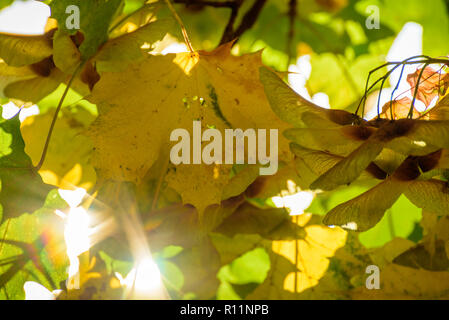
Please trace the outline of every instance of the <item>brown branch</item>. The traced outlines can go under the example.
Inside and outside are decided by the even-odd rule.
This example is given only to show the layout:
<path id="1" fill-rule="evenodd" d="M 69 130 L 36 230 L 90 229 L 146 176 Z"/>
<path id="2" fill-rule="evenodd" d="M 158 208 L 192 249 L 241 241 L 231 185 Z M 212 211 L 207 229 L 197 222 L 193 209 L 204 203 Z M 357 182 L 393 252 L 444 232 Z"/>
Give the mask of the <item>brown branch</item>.
<path id="1" fill-rule="evenodd" d="M 231 13 L 229 19 L 223 33 L 220 43 L 221 44 L 231 41 L 241 36 L 244 32 L 252 27 L 256 21 L 261 11 L 267 0 L 256 0 L 253 5 L 244 16 L 240 25 L 234 30 L 234 25 L 238 15 L 239 10 L 244 0 L 213 1 L 207 0 L 171 0 L 177 4 L 184 4 L 188 7 L 189 6 L 208 6 L 218 8 L 231 8 Z"/>
<path id="2" fill-rule="evenodd" d="M 289 28 L 287 36 L 287 53 L 288 57 L 287 64 L 287 70 L 292 58 L 292 46 L 295 34 L 294 25 L 296 17 L 297 11 L 297 0 L 290 0 L 289 5 L 288 18 L 289 16 Z"/>
<path id="3" fill-rule="evenodd" d="M 254 4 L 248 11 L 243 18 L 241 23 L 240 25 L 234 33 L 233 37 L 234 39 L 240 37 L 244 32 L 252 27 L 256 21 L 262 9 L 266 2 L 266 0 L 257 0 Z"/>
<path id="4" fill-rule="evenodd" d="M 205 1 L 199 0 L 173 0 L 173 3 L 180 4 L 184 4 L 187 6 L 193 5 L 197 5 L 201 6 L 201 5 L 205 6 L 209 6 L 217 8 L 232 8 L 236 5 L 236 1 L 226 1 L 222 2 L 218 1 L 209 1 L 203 0 Z"/>
<path id="5" fill-rule="evenodd" d="M 238 12 L 240 8 L 242 1 L 243 0 L 238 0 L 234 2 L 232 7 L 231 8 L 231 14 L 220 41 L 220 45 L 221 44 L 234 40 L 234 24 L 236 19 L 238 15 Z"/>

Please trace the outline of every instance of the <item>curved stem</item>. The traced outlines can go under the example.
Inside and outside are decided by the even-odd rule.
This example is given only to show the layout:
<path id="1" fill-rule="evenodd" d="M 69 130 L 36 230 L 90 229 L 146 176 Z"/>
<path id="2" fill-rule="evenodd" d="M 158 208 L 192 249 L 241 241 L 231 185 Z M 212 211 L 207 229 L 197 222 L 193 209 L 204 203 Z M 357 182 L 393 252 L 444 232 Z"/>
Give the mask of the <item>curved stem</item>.
<path id="1" fill-rule="evenodd" d="M 57 119 L 59 113 L 62 107 L 62 105 L 67 94 L 73 82 L 77 75 L 85 64 L 86 62 L 87 61 L 82 61 L 76 69 L 70 79 L 61 98 L 59 102 L 52 120 L 48 134 L 45 143 L 41 157 L 39 162 L 35 168 L 36 172 L 40 170 L 45 160 L 51 138 Z"/>
<path id="2" fill-rule="evenodd" d="M 363 100 L 362 114 L 362 118 L 363 117 L 365 113 L 366 101 L 368 93 L 381 81 L 382 81 L 382 87 L 387 78 L 403 63 L 399 63 L 395 66 L 383 76 L 374 82 L 370 87 L 366 89 L 361 101 L 359 104 L 359 107 Z M 381 93 L 382 92 L 378 93 L 381 94 Z M 358 107 L 357 110 L 358 112 Z"/>
<path id="3" fill-rule="evenodd" d="M 380 103 L 382 91 L 385 83 L 388 77 L 384 77 L 382 81 L 378 97 L 377 108 L 377 118 L 380 119 Z"/>
<path id="4" fill-rule="evenodd" d="M 367 79 L 365 88 L 365 92 L 361 99 L 355 112 L 355 114 L 358 114 L 360 107 L 363 102 L 362 114 L 361 116 L 363 117 L 365 109 L 365 107 L 367 96 L 370 90 L 379 82 L 385 77 L 388 77 L 395 69 L 401 65 L 420 63 L 417 61 L 409 61 L 411 60 L 419 58 L 425 59 L 432 60 L 432 58 L 428 56 L 424 55 L 416 55 L 418 56 L 413 56 L 399 62 L 387 62 L 377 67 L 369 72 Z M 371 75 L 377 71 L 389 65 L 395 65 L 395 67 L 382 77 L 379 79 L 372 85 L 368 88 Z M 445 60 L 447 64 L 449 61 Z"/>
<path id="5" fill-rule="evenodd" d="M 415 84 L 417 85 L 411 86 L 411 88 L 404 91 L 403 91 L 396 96 L 395 99 L 399 99 L 398 98 L 406 93 L 411 90 L 415 89 L 418 84 L 419 83 Z M 420 82 L 419 84 L 423 83 L 432 77 L 434 75 L 432 75 L 425 78 L 421 81 Z M 439 71 L 438 72 L 442 71 L 440 70 L 445 66 L 441 67 Z"/>
<path id="6" fill-rule="evenodd" d="M 181 28 L 184 39 L 187 46 L 190 52 L 193 53 L 194 51 L 189 38 L 185 27 L 181 19 L 177 13 L 170 0 L 165 0 L 166 3 L 169 9 L 172 13 L 174 17 L 177 21 Z"/>
<path id="7" fill-rule="evenodd" d="M 420 83 L 422 76 L 424 71 L 430 63 L 425 63 L 419 74 L 418 78 L 417 79 L 416 86 L 414 92 L 413 98 L 409 112 L 407 117 L 411 119 L 413 118 L 413 114 L 414 106 L 416 99 Z"/>
<path id="8" fill-rule="evenodd" d="M 390 109 L 391 120 L 395 120 L 393 118 L 393 108 L 392 110 L 393 99 L 394 95 L 397 90 L 399 86 L 404 72 L 405 67 L 405 63 L 402 67 L 400 75 L 396 85 L 391 94 L 390 103 L 389 107 Z"/>

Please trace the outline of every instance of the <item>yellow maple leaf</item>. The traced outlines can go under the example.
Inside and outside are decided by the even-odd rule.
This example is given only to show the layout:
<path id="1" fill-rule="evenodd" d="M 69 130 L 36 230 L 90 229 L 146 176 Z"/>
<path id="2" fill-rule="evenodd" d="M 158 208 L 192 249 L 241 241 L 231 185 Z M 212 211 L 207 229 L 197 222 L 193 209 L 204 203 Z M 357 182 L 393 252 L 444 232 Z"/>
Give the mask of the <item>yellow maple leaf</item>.
<path id="1" fill-rule="evenodd" d="M 305 232 L 303 239 L 273 241 L 271 245 L 271 270 L 265 282 L 246 298 L 251 299 L 290 299 L 307 298 L 308 295 L 313 294 L 313 289 L 327 272 L 331 257 L 335 254 L 337 250 L 345 245 L 347 232 L 339 228 L 330 228 L 314 223 L 312 214 L 303 214 L 292 218 L 295 224 L 304 228 Z"/>
<path id="2" fill-rule="evenodd" d="M 0 97 L 6 97 L 5 88 L 10 84 L 19 81 L 27 79 L 33 78 L 35 75 L 30 68 L 26 67 L 14 67 L 8 66 L 5 62 L 0 59 Z"/>
<path id="3" fill-rule="evenodd" d="M 55 126 L 53 138 L 49 146 L 45 162 L 39 172 L 42 178 L 45 183 L 54 185 L 64 189 L 72 189 L 75 187 L 82 187 L 89 190 L 95 183 L 96 179 L 96 175 L 92 165 L 90 163 L 90 155 L 92 148 L 90 140 L 80 133 L 86 128 L 84 124 L 76 120 L 72 113 L 66 112 L 65 115 L 58 120 Z M 25 150 L 32 160 L 33 164 L 36 166 L 40 159 L 45 141 L 47 136 L 49 127 L 53 117 L 53 111 L 45 114 L 28 117 L 22 124 L 21 129 L 22 135 L 25 142 Z M 88 119 L 91 115 L 81 109 L 78 112 Z"/>
<path id="4" fill-rule="evenodd" d="M 31 36 L 8 34 L 0 34 L 0 56 L 9 66 L 20 67 L 36 63 L 41 61 L 46 58 L 50 57 L 52 54 L 52 38 L 53 32 L 48 32 L 43 35 Z"/>
<path id="5" fill-rule="evenodd" d="M 409 157 L 389 176 L 383 181 L 371 189 L 351 200 L 341 204 L 331 210 L 326 216 L 323 222 L 329 225 L 340 225 L 348 229 L 360 231 L 368 230 L 378 223 L 383 216 L 386 210 L 392 206 L 400 196 L 403 193 L 417 206 L 426 210 L 430 210 L 440 215 L 446 215 L 448 211 L 448 197 L 447 184 L 441 180 L 433 179 L 425 180 L 423 172 L 432 172 L 433 168 L 444 165 L 444 161 L 440 162 L 441 156 L 445 153 L 440 150 L 429 155 L 420 157 Z"/>
<path id="6" fill-rule="evenodd" d="M 436 151 L 441 148 L 449 148 L 449 121 L 428 121 L 420 120 L 403 119 L 386 123 L 348 156 L 317 179 L 310 187 L 316 189 L 331 190 L 340 185 L 349 183 L 353 181 L 364 171 L 366 167 L 380 155 L 384 148 L 390 148 L 403 154 L 421 156 L 429 154 Z"/>
<path id="7" fill-rule="evenodd" d="M 160 156 L 167 157 L 170 146 L 170 133 L 176 128 L 184 128 L 192 135 L 192 124 L 194 120 L 201 120 L 202 129 L 212 127 L 223 133 L 226 128 L 255 129 L 286 129 L 288 125 L 279 120 L 271 109 L 265 96 L 263 87 L 259 80 L 259 68 L 261 64 L 261 52 L 237 57 L 230 55 L 231 43 L 218 48 L 212 52 L 200 52 L 149 56 L 138 63 L 131 64 L 124 72 L 104 72 L 93 90 L 90 101 L 98 105 L 100 115 L 87 134 L 92 138 L 95 148 L 94 163 L 103 178 L 139 182 Z M 196 164 L 183 169 L 183 165 L 176 167 L 167 177 L 168 185 L 181 194 L 184 203 L 191 203 L 201 212 L 209 205 L 221 202 L 223 188 L 229 182 L 232 164 Z M 288 160 L 290 156 L 287 140 L 280 137 L 279 146 L 279 158 Z"/>

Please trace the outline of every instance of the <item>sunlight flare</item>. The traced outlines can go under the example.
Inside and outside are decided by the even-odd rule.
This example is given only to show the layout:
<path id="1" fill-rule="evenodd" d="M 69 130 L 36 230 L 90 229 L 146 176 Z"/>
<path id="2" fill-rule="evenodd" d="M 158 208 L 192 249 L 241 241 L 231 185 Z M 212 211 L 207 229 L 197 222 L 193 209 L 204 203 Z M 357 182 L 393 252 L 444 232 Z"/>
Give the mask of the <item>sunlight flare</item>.
<path id="1" fill-rule="evenodd" d="M 277 208 L 286 208 L 291 215 L 298 215 L 303 214 L 306 209 L 310 206 L 315 196 L 315 193 L 311 191 L 303 191 L 298 187 L 294 181 L 288 179 L 287 184 L 287 190 L 282 190 L 279 195 L 271 198 L 271 199 Z"/>
<path id="2" fill-rule="evenodd" d="M 58 290 L 50 291 L 39 283 L 32 281 L 28 281 L 24 283 L 25 299 L 26 300 L 55 300 L 62 291 L 63 290 Z"/>
<path id="3" fill-rule="evenodd" d="M 166 299 L 165 289 L 163 285 L 159 268 L 152 258 L 148 256 L 137 262 L 133 268 L 124 279 L 118 274 L 117 275 L 121 282 L 122 286 L 126 287 L 129 294 L 133 299 Z"/>
<path id="4" fill-rule="evenodd" d="M 67 214 L 59 210 L 56 211 L 56 214 L 65 220 L 64 236 L 69 264 L 68 274 L 67 289 L 79 289 L 79 270 L 80 262 L 78 256 L 89 250 L 91 246 L 90 239 L 91 231 L 89 227 L 90 221 L 88 213 L 83 207 L 79 207 L 86 193 L 84 189 L 79 188 L 73 191 L 67 190 L 59 190 L 60 195 L 68 204 L 70 208 Z"/>

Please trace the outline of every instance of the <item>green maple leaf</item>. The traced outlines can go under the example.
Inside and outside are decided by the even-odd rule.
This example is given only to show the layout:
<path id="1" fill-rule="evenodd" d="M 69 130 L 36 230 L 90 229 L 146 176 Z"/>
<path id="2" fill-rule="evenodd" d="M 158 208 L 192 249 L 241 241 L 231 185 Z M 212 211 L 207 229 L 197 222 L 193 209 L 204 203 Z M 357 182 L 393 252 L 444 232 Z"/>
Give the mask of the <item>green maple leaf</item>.
<path id="1" fill-rule="evenodd" d="M 20 128 L 20 122 L 17 115 L 9 120 L 0 119 L 0 180 L 1 184 L 0 191 L 0 201 L 3 219 L 14 217 L 26 212 L 30 213 L 42 207 L 51 188 L 50 186 L 43 183 L 41 178 L 33 167 L 30 159 L 24 150 L 24 142 L 21 135 Z"/>
<path id="2" fill-rule="evenodd" d="M 58 22 L 59 27 L 67 33 L 72 35 L 77 33 L 79 30 L 84 36 L 84 40 L 79 49 L 83 58 L 86 59 L 92 57 L 97 51 L 99 47 L 107 41 L 110 23 L 115 15 L 121 3 L 121 0 L 93 0 L 89 1 L 81 0 L 53 0 L 50 5 L 52 12 L 52 17 L 56 19 Z M 66 22 L 70 15 L 70 13 L 65 13 L 68 7 L 74 5 L 79 8 L 80 30 L 72 29 L 68 29 Z"/>

